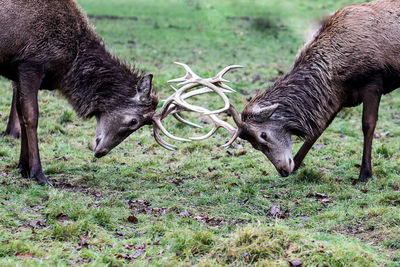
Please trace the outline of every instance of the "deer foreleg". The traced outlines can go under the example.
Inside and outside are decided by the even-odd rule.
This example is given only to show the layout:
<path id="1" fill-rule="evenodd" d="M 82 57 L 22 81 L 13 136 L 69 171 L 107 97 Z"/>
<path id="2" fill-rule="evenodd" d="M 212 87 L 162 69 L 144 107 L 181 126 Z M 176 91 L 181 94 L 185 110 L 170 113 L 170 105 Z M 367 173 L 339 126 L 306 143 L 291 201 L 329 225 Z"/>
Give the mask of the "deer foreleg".
<path id="1" fill-rule="evenodd" d="M 38 100 L 37 102 L 38 91 L 43 78 L 43 71 L 41 67 L 34 66 L 20 66 L 19 71 L 19 85 L 17 88 L 17 108 L 19 116 L 22 133 L 21 144 L 20 167 L 22 172 L 26 172 L 27 166 L 29 171 L 29 177 L 36 180 L 41 185 L 49 183 L 43 173 L 39 154 L 37 133 L 38 119 Z"/>
<path id="2" fill-rule="evenodd" d="M 316 136 L 311 139 L 307 139 L 296 154 L 294 158 L 295 168 L 294 166 L 294 171 L 295 171 L 301 166 L 302 162 L 310 149 L 311 149 L 313 145 L 319 137 L 321 135 L 317 135 L 319 136 Z"/>
<path id="3" fill-rule="evenodd" d="M 295 166 L 294 171 L 295 171 L 301 166 L 302 162 L 307 154 L 314 144 L 322 134 L 322 130 L 321 133 L 314 136 L 306 140 L 302 146 L 296 154 L 294 158 Z M 336 116 L 337 114 L 337 112 L 332 115 L 331 116 L 324 128 L 324 129 L 328 127 Z"/>
<path id="4" fill-rule="evenodd" d="M 381 99 L 380 86 L 376 84 L 372 84 L 364 88 L 362 92 L 363 107 L 362 122 L 362 128 L 364 136 L 364 141 L 363 154 L 361 168 L 358 181 L 363 182 L 368 180 L 368 178 L 372 177 L 371 157 L 372 145 L 373 138 L 377 120 L 380 100 Z"/>

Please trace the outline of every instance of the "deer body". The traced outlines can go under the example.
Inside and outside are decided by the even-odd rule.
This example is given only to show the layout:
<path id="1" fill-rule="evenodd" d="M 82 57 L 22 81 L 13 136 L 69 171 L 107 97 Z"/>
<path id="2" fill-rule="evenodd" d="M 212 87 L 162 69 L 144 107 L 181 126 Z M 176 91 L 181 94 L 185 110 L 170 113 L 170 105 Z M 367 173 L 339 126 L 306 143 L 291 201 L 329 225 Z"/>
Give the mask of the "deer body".
<path id="1" fill-rule="evenodd" d="M 372 176 L 371 161 L 371 150 L 373 135 L 376 124 L 381 96 L 392 91 L 400 86 L 400 2 L 395 0 L 378 0 L 373 2 L 345 7 L 326 20 L 314 37 L 300 52 L 291 70 L 265 91 L 254 97 L 242 112 L 242 119 L 239 136 L 250 141 L 255 148 L 261 150 L 271 161 L 282 176 L 286 176 L 298 168 L 311 147 L 343 107 L 351 107 L 363 104 L 362 128 L 364 135 L 364 150 L 359 180 L 364 181 Z M 305 142 L 293 160 L 290 135 L 302 136 Z"/>
<path id="2" fill-rule="evenodd" d="M 13 105 L 7 130 L 14 133 L 19 131 L 16 121 L 19 117 L 21 132 L 21 151 L 19 165 L 23 176 L 34 178 L 41 184 L 48 183 L 42 171 L 39 155 L 37 135 L 38 112 L 37 95 L 39 89 L 59 89 L 72 105 L 79 116 L 84 118 L 97 117 L 97 130 L 93 145 L 96 158 L 103 156 L 122 141 L 131 133 L 145 124 L 151 124 L 151 119 L 157 105 L 157 98 L 152 92 L 151 85 L 152 75 L 143 76 L 127 67 L 107 52 L 101 39 L 96 35 L 74 0 L 38 0 L 34 1 L 12 0 L 0 0 L 0 74 L 13 82 L 14 94 Z M 18 117 L 14 114 L 13 110 L 17 111 Z"/>

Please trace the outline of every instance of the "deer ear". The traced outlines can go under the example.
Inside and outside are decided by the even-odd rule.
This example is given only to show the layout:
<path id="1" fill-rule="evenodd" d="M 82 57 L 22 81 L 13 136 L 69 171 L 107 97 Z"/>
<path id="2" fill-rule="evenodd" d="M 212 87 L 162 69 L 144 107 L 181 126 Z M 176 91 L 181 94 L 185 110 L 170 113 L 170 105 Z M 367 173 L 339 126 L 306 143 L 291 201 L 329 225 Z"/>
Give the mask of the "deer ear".
<path id="1" fill-rule="evenodd" d="M 261 120 L 265 120 L 272 116 L 272 115 L 276 110 L 279 106 L 279 104 L 273 104 L 273 105 L 261 108 L 258 106 L 257 106 L 253 109 L 253 113 L 255 117 L 261 119 Z"/>
<path id="2" fill-rule="evenodd" d="M 152 73 L 141 78 L 140 79 L 138 83 L 138 87 L 137 87 L 139 99 L 143 101 L 150 98 L 151 93 L 152 89 L 152 81 L 153 77 Z"/>

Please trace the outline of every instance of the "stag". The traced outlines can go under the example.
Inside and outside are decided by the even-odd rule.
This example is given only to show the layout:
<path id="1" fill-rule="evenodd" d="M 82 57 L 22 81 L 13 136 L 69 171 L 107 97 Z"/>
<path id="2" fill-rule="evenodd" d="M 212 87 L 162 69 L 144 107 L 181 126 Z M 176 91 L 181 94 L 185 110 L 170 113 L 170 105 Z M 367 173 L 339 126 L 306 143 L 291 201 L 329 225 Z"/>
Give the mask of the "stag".
<path id="1" fill-rule="evenodd" d="M 42 89 L 53 90 L 58 89 L 65 96 L 79 116 L 85 120 L 96 116 L 97 128 L 93 143 L 95 157 L 102 157 L 140 127 L 147 124 L 151 125 L 158 101 L 152 90 L 152 75 L 144 75 L 122 63 L 105 49 L 103 42 L 96 34 L 74 0 L 57 1 L 53 0 L 19 1 L 10 1 L 0 0 L 0 74 L 12 81 L 14 90 L 13 105 L 6 133 L 16 136 L 21 131 L 21 146 L 19 166 L 22 176 L 34 179 L 40 184 L 50 184 L 43 173 L 39 154 L 37 133 L 38 117 L 38 90 Z"/>
<path id="2" fill-rule="evenodd" d="M 311 41 L 305 45 L 299 53 L 291 70 L 266 90 L 256 95 L 245 107 L 240 117 L 232 106 L 232 110 L 238 129 L 236 135 L 249 141 L 254 148 L 264 153 L 284 178 L 299 168 L 304 158 L 313 145 L 343 107 L 353 107 L 363 103 L 362 126 L 364 141 L 362 162 L 358 182 L 366 181 L 372 176 L 371 159 L 371 149 L 381 96 L 394 90 L 400 86 L 400 23 L 399 19 L 400 9 L 400 2 L 393 0 L 379 0 L 368 3 L 345 7 L 327 19 Z M 291 135 L 299 136 L 304 139 L 304 143 L 293 159 Z"/>

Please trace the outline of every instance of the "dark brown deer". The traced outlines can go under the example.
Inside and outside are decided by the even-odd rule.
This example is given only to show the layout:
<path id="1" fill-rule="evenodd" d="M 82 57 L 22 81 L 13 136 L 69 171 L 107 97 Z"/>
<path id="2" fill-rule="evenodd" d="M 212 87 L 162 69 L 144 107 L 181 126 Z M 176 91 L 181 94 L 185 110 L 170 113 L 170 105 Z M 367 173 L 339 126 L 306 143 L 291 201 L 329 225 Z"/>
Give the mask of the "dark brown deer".
<path id="1" fill-rule="evenodd" d="M 21 148 L 19 167 L 23 176 L 33 178 L 40 184 L 49 184 L 42 170 L 39 154 L 37 134 L 38 116 L 38 106 L 37 97 L 39 89 L 58 90 L 67 98 L 79 116 L 85 119 L 95 116 L 97 120 L 97 129 L 93 144 L 95 157 L 102 157 L 133 132 L 142 126 L 151 123 L 158 101 L 152 90 L 152 75 L 143 75 L 129 68 L 107 52 L 102 41 L 89 25 L 86 17 L 81 13 L 74 0 L 38 0 L 34 1 L 0 0 L 0 70 L 0 74 L 13 82 L 15 96 L 13 101 L 18 116 L 12 111 L 9 122 L 8 134 L 18 135 L 19 130 L 16 123 L 20 118 Z"/>
<path id="2" fill-rule="evenodd" d="M 394 90 L 400 86 L 400 0 L 378 0 L 368 3 L 345 7 L 326 20 L 314 37 L 300 52 L 291 70 L 265 91 L 255 96 L 243 110 L 241 118 L 236 114 L 236 123 L 240 126 L 237 135 L 247 140 L 257 149 L 264 153 L 282 176 L 287 176 L 299 167 L 309 150 L 343 107 L 353 107 L 363 103 L 362 127 L 364 138 L 364 149 L 359 181 L 365 181 L 372 176 L 371 159 L 371 149 L 381 96 Z M 292 134 L 304 138 L 305 142 L 293 159 L 291 138 Z"/>

